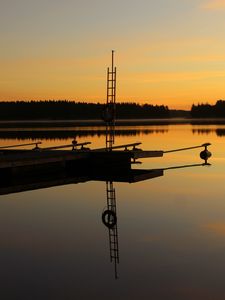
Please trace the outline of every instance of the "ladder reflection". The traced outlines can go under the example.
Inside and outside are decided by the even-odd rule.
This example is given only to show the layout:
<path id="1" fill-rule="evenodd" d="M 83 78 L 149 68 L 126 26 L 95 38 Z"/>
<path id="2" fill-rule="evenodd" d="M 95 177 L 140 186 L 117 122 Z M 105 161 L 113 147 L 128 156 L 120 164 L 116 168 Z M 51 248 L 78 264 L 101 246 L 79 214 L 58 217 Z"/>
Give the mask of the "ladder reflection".
<path id="1" fill-rule="evenodd" d="M 113 185 L 113 182 L 107 180 L 106 185 L 107 204 L 107 208 L 103 211 L 102 216 L 102 220 L 104 225 L 108 228 L 109 238 L 110 259 L 110 261 L 114 263 L 115 273 L 115 278 L 118 279 L 117 264 L 119 264 L 119 249 L 118 236 L 117 221 L 116 202 L 116 198 L 115 189 Z"/>

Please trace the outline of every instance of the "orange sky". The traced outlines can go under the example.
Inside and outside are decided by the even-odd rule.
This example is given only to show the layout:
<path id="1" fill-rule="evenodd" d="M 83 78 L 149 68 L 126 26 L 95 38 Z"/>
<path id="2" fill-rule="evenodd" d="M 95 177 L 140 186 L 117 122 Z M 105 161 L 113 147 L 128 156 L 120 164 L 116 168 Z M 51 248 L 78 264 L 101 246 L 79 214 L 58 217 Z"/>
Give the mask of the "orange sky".
<path id="1" fill-rule="evenodd" d="M 4 1 L 0 13 L 0 31 L 2 43 L 0 51 L 0 100 L 64 99 L 105 102 L 106 92 L 106 69 L 110 64 L 111 48 L 116 50 L 116 65 L 118 70 L 117 101 L 138 101 L 154 104 L 164 104 L 172 108 L 178 108 L 189 109 L 193 103 L 204 102 L 214 103 L 219 99 L 225 99 L 225 0 L 167 0 L 159 0 L 121 1 L 117 0 L 113 2 L 109 1 L 97 0 L 93 3 L 86 0 L 66 1 L 51 0 L 47 3 L 43 0 L 37 2 L 25 0 Z"/>

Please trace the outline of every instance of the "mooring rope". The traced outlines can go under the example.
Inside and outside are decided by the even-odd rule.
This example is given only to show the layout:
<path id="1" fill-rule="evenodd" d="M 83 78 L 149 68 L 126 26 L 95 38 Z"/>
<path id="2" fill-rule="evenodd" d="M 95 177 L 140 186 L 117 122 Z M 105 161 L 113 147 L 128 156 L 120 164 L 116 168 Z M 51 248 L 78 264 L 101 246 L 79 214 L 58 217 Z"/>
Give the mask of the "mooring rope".
<path id="1" fill-rule="evenodd" d="M 210 143 L 206 143 L 201 145 L 191 147 L 176 149 L 171 150 L 163 151 L 163 153 L 168 153 L 181 151 L 194 149 L 199 148 L 205 147 L 206 148 L 211 145 Z"/>
<path id="2" fill-rule="evenodd" d="M 183 168 L 193 167 L 202 166 L 211 166 L 211 164 L 204 162 L 206 163 L 197 164 L 193 164 L 187 165 L 177 166 L 165 168 L 162 169 L 164 170 L 169 170 Z"/>

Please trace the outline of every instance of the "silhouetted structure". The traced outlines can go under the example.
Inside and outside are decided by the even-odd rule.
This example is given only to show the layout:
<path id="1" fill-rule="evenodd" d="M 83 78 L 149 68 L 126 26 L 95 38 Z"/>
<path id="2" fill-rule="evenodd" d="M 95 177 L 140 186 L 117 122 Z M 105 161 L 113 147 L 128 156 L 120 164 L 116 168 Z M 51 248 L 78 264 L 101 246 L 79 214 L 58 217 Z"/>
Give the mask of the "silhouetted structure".
<path id="1" fill-rule="evenodd" d="M 66 101 L 68 100 L 58 101 L 49 100 L 47 101 L 31 101 L 27 102 L 23 101 L 5 102 L 0 102 L 0 120 L 80 120 L 84 119 L 88 120 L 95 119 L 101 119 L 103 109 L 106 108 L 104 104 L 97 103 L 97 104 L 82 102 Z M 117 103 L 116 112 L 117 119 L 149 118 L 169 118 L 169 110 L 167 106 L 150 105 L 148 104 L 141 105 L 136 103 Z"/>
<path id="2" fill-rule="evenodd" d="M 116 67 L 114 67 L 114 51 L 112 51 L 112 62 L 111 71 L 108 67 L 107 72 L 107 94 L 106 105 L 103 112 L 103 119 L 105 123 L 106 129 L 106 149 L 110 152 L 115 141 L 115 127 L 116 107 Z"/>
<path id="3" fill-rule="evenodd" d="M 205 104 L 203 104 L 193 105 L 191 109 L 191 116 L 194 118 L 225 118 L 225 100 L 218 100 L 215 105 Z"/>

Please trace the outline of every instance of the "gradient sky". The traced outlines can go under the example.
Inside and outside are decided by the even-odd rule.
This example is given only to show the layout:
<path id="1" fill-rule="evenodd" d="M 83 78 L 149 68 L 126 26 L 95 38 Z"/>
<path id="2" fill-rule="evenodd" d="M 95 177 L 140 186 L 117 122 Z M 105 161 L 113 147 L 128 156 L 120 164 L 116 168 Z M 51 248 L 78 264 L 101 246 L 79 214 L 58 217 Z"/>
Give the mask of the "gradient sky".
<path id="1" fill-rule="evenodd" d="M 117 101 L 138 101 L 153 104 L 164 104 L 172 108 L 190 108 L 192 103 L 204 102 L 215 103 L 216 99 L 225 99 L 225 0 L 70 0 L 0 0 L 0 35 L 1 39 L 0 54 L 0 100 L 63 99 L 90 101 L 105 101 L 106 89 L 106 69 L 110 62 L 111 49 L 116 49 L 116 65 L 118 70 Z"/>

